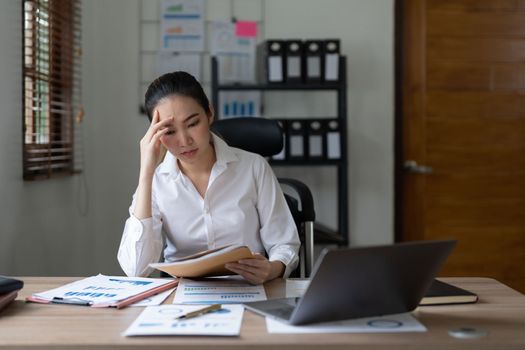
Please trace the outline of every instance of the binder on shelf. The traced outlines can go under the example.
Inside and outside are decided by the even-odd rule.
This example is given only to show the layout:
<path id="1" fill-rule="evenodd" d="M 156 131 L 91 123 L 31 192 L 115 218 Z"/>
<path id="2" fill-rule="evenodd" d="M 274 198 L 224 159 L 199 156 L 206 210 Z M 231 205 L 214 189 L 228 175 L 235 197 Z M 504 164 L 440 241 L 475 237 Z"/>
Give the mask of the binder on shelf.
<path id="1" fill-rule="evenodd" d="M 340 47 L 340 39 L 328 39 L 324 41 L 323 49 L 324 55 L 324 82 L 339 82 L 339 69 Z"/>
<path id="2" fill-rule="evenodd" d="M 278 120 L 278 122 L 281 128 L 283 135 L 283 147 L 280 153 L 277 154 L 271 157 L 271 159 L 276 160 L 282 161 L 286 160 L 287 139 L 286 134 L 286 121 L 284 120 Z"/>
<path id="3" fill-rule="evenodd" d="M 327 159 L 341 159 L 341 133 L 339 121 L 335 119 L 327 121 L 326 133 L 327 145 Z"/>
<path id="4" fill-rule="evenodd" d="M 264 52 L 263 54 L 265 62 L 265 75 L 264 80 L 269 83 L 284 83 L 286 75 L 285 67 L 285 41 L 281 40 L 272 40 L 270 39 L 263 43 Z"/>
<path id="5" fill-rule="evenodd" d="M 323 45 L 323 40 L 306 40 L 304 43 L 305 72 L 305 83 L 319 83 L 322 81 L 323 63 L 323 55 L 322 51 Z"/>
<path id="6" fill-rule="evenodd" d="M 325 144 L 323 134 L 324 136 L 324 130 L 323 121 L 319 120 L 307 121 L 308 125 L 307 132 L 308 130 L 308 159 L 323 159 L 325 154 Z"/>
<path id="7" fill-rule="evenodd" d="M 300 40 L 288 40 L 285 42 L 286 48 L 285 46 L 286 72 L 286 82 L 295 83 L 300 83 L 302 80 L 302 73 L 303 71 L 302 66 L 303 46 L 303 42 Z"/>
<path id="8" fill-rule="evenodd" d="M 303 160 L 305 157 L 305 131 L 304 122 L 301 120 L 287 120 L 287 140 L 288 138 L 287 157 L 288 159 Z"/>

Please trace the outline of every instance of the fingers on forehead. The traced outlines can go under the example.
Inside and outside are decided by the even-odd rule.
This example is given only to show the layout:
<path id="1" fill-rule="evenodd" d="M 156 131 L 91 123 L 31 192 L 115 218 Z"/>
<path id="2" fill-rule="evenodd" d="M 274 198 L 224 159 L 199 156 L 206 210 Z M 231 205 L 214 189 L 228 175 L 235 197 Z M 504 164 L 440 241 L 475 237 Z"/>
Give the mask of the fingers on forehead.
<path id="1" fill-rule="evenodd" d="M 161 114 L 159 110 L 158 113 L 158 120 L 156 121 L 160 121 L 162 122 L 168 120 L 172 121 L 173 119 L 173 115 L 169 113 L 164 112 L 166 113 Z"/>
<path id="2" fill-rule="evenodd" d="M 156 116 L 157 117 L 153 119 L 154 123 L 154 124 L 165 125 L 171 124 L 173 121 L 173 117 L 160 118 L 160 113 L 157 112 Z"/>

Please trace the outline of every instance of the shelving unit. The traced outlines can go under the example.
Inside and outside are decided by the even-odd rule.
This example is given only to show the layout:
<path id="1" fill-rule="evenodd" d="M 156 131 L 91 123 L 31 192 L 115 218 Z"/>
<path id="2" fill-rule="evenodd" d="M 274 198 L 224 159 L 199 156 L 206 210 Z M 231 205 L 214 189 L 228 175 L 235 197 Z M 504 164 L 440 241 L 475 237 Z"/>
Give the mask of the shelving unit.
<path id="1" fill-rule="evenodd" d="M 315 224 L 315 242 L 325 244 L 347 245 L 349 236 L 348 203 L 348 171 L 347 138 L 346 134 L 347 126 L 347 110 L 346 57 L 341 55 L 339 63 L 339 82 L 334 83 L 312 84 L 295 83 L 275 84 L 221 84 L 219 79 L 218 64 L 216 57 L 212 57 L 211 62 L 211 86 L 212 102 L 216 110 L 219 110 L 219 91 L 226 91 L 334 91 L 337 95 L 337 117 L 339 124 L 340 136 L 341 158 L 337 160 L 270 160 L 271 166 L 333 166 L 337 168 L 337 177 L 336 182 L 337 186 L 338 222 L 338 230 L 334 231 L 320 224 Z M 322 118 L 329 118 L 325 116 Z"/>

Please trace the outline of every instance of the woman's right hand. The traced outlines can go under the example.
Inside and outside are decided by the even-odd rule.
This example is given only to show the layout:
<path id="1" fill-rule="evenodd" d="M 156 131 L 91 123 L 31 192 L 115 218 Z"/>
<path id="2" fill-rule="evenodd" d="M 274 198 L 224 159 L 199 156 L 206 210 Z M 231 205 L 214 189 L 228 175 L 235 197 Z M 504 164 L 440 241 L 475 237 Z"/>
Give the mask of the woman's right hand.
<path id="1" fill-rule="evenodd" d="M 163 158 L 165 154 L 165 150 L 162 146 L 160 138 L 169 131 L 168 125 L 173 122 L 173 117 L 160 121 L 159 111 L 156 108 L 153 113 L 152 122 L 146 133 L 140 142 L 140 165 L 141 175 L 152 176 L 156 168 Z"/>

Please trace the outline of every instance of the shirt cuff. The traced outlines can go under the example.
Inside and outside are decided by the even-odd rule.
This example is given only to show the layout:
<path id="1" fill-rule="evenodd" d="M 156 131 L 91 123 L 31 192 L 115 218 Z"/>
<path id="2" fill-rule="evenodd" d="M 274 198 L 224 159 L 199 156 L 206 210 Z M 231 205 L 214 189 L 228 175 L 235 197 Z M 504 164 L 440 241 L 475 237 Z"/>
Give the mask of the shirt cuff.
<path id="1" fill-rule="evenodd" d="M 285 279 L 289 277 L 291 273 L 295 270 L 298 264 L 299 259 L 297 254 L 290 249 L 281 249 L 280 251 L 272 252 L 269 257 L 269 261 L 281 261 L 285 266 L 285 270 L 282 277 Z"/>
<path id="2" fill-rule="evenodd" d="M 156 254 L 155 248 L 156 244 L 156 240 L 147 233 L 152 232 L 153 222 L 153 218 L 139 219 L 133 215 L 130 215 L 125 224 L 125 231 L 119 247 L 118 258 L 120 264 L 124 272 L 129 276 L 148 276 L 154 269 L 147 266 L 151 256 Z"/>

